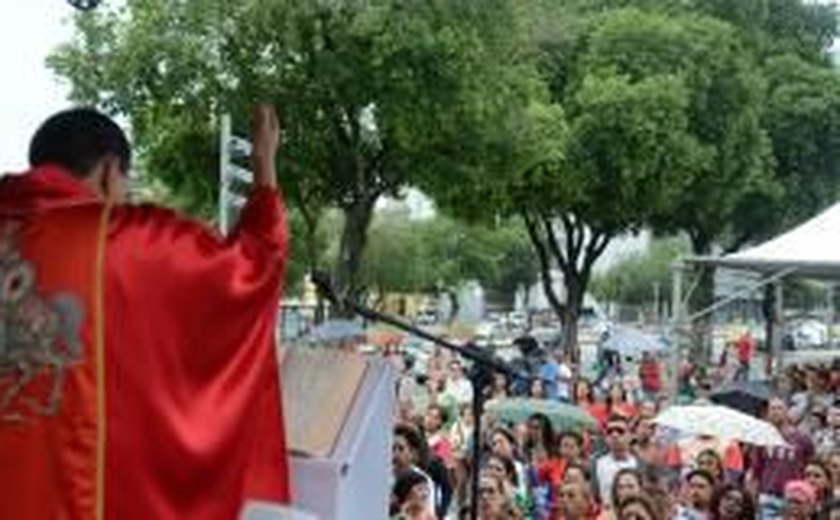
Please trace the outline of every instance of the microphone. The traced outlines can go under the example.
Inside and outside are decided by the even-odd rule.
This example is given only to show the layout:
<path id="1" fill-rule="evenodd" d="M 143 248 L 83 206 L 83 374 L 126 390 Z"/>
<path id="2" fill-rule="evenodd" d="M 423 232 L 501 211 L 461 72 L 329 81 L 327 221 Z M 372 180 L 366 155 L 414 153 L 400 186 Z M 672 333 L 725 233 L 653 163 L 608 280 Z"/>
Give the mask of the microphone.
<path id="1" fill-rule="evenodd" d="M 95 8 L 100 4 L 101 0 L 68 0 L 68 3 L 75 8 L 82 11 L 89 11 Z"/>

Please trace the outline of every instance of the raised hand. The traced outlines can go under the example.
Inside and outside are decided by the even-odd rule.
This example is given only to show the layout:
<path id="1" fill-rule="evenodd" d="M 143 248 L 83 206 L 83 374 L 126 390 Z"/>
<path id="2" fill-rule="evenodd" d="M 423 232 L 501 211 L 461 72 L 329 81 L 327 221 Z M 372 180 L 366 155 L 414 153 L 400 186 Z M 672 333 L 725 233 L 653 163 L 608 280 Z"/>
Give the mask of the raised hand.
<path id="1" fill-rule="evenodd" d="M 260 105 L 255 108 L 252 123 L 252 166 L 254 174 L 254 185 L 275 188 L 277 184 L 275 161 L 280 142 L 280 130 L 278 118 L 273 105 Z"/>

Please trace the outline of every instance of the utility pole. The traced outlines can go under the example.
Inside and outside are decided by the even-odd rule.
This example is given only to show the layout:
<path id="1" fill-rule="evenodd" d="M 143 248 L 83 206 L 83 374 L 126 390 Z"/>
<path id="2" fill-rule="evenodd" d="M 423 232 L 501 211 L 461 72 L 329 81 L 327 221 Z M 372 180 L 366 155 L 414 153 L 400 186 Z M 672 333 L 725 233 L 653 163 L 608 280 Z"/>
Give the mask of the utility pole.
<path id="1" fill-rule="evenodd" d="M 252 150 L 252 144 L 247 140 L 233 135 L 231 117 L 226 114 L 221 117 L 220 126 L 220 139 L 219 143 L 220 169 L 218 220 L 220 232 L 226 235 L 231 229 L 232 215 L 244 206 L 246 198 L 236 193 L 235 184 L 250 186 L 253 182 L 253 173 L 249 170 L 234 164 L 234 159 L 250 157 Z"/>

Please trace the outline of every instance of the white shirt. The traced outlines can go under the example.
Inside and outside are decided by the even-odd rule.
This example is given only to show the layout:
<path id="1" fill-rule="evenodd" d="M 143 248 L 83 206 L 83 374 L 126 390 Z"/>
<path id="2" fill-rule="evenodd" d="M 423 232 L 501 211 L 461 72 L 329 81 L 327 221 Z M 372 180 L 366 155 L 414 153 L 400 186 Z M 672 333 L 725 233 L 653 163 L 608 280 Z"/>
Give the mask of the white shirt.
<path id="1" fill-rule="evenodd" d="M 557 394 L 558 398 L 565 401 L 569 401 L 571 398 L 571 388 L 573 380 L 573 373 L 570 367 L 565 363 L 560 363 L 558 371 L 558 379 Z"/>
<path id="2" fill-rule="evenodd" d="M 473 393 L 472 386 L 468 379 L 464 378 L 461 378 L 457 380 L 449 380 L 447 383 L 446 388 L 443 394 L 445 396 L 451 396 L 454 401 L 459 405 L 467 404 L 471 403 Z"/>
<path id="3" fill-rule="evenodd" d="M 618 460 L 610 453 L 598 459 L 596 463 L 596 475 L 599 493 L 602 503 L 607 504 L 611 501 L 611 493 L 613 482 L 619 471 L 626 468 L 637 468 L 638 464 L 636 458 L 628 454 L 626 458 L 622 460 Z"/>

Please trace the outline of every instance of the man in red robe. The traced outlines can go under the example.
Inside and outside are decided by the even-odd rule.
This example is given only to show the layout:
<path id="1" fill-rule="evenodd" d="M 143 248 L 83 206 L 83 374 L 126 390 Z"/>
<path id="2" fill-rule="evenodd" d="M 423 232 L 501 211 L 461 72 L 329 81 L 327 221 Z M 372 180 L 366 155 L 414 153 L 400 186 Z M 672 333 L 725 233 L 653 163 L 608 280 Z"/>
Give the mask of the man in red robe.
<path id="1" fill-rule="evenodd" d="M 274 334 L 287 248 L 284 208 L 277 190 L 274 160 L 279 140 L 278 122 L 272 108 L 262 107 L 256 111 L 253 138 L 254 187 L 235 230 L 225 238 L 204 225 L 155 206 L 125 206 L 123 185 L 132 158 L 126 137 L 113 121 L 90 109 L 73 109 L 48 118 L 31 141 L 29 172 L 0 178 L 0 519 L 234 519 L 248 500 L 289 502 L 289 481 Z"/>

